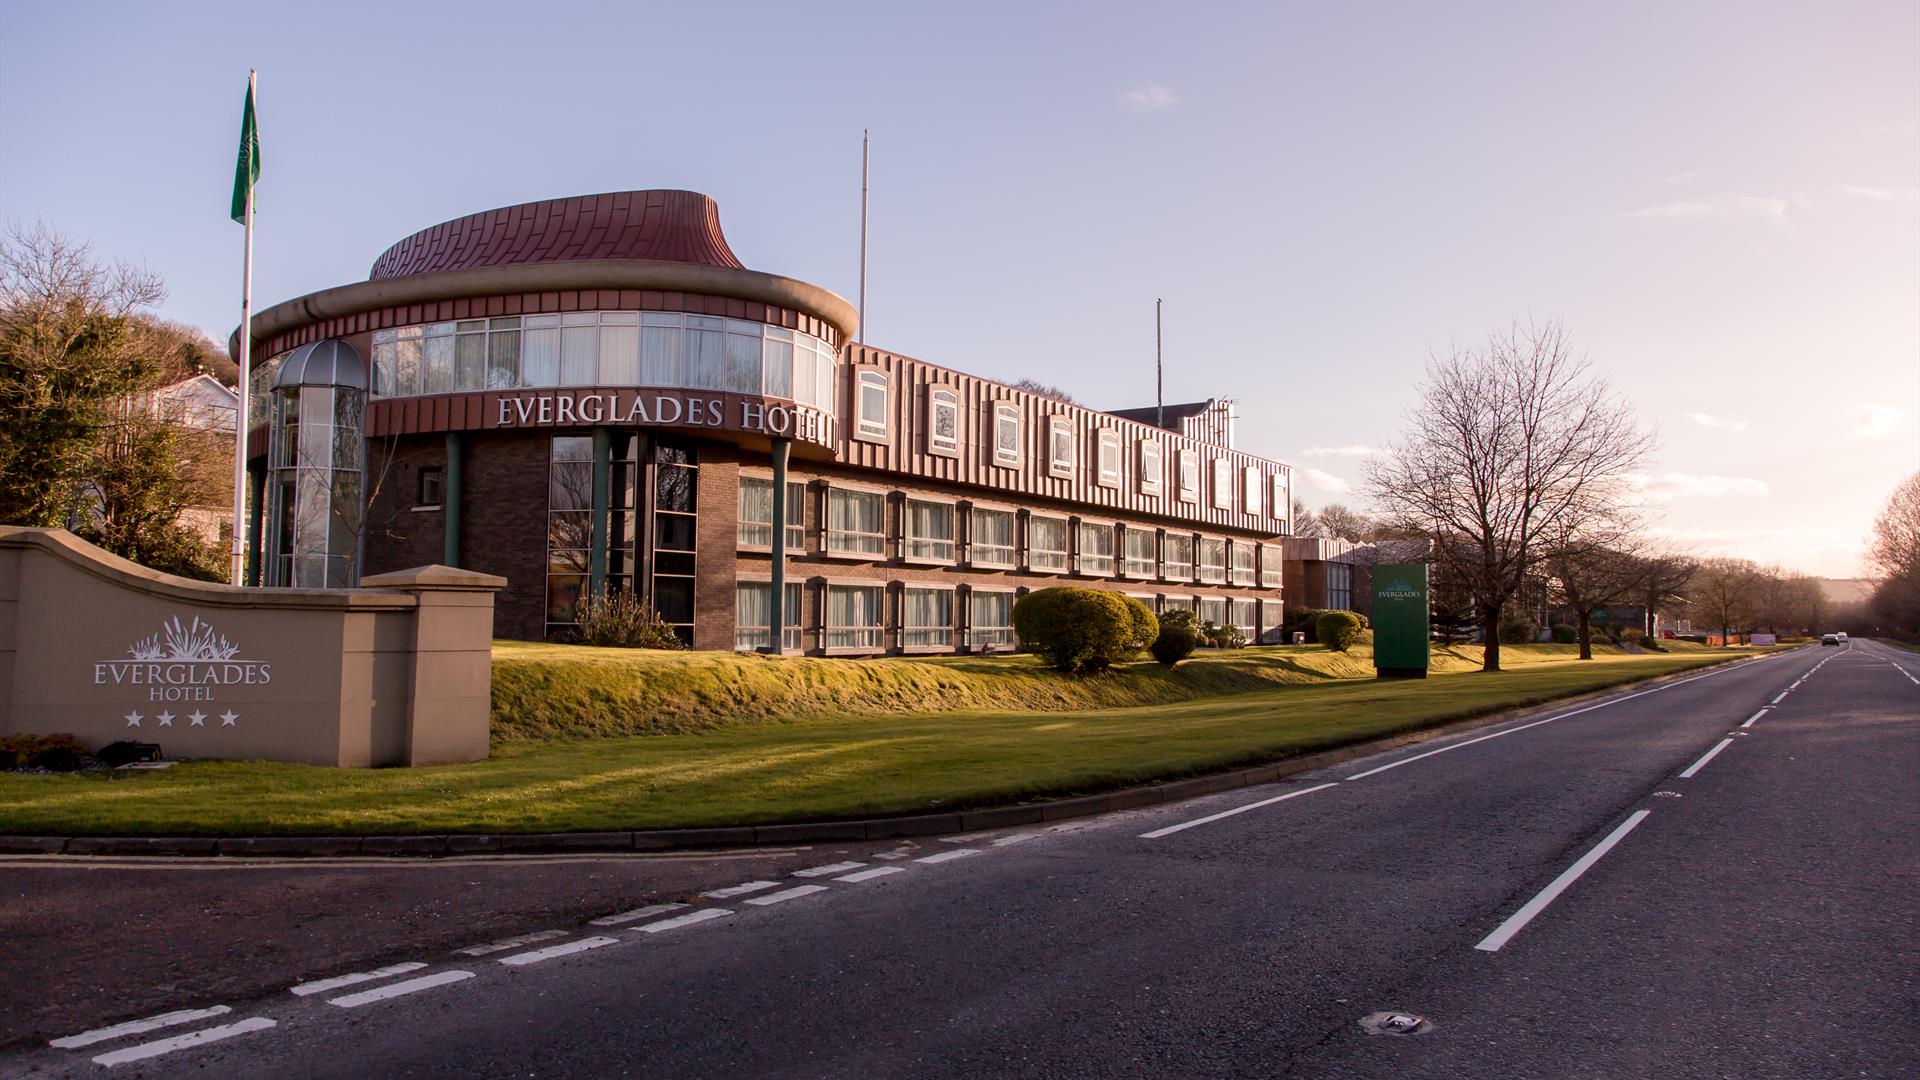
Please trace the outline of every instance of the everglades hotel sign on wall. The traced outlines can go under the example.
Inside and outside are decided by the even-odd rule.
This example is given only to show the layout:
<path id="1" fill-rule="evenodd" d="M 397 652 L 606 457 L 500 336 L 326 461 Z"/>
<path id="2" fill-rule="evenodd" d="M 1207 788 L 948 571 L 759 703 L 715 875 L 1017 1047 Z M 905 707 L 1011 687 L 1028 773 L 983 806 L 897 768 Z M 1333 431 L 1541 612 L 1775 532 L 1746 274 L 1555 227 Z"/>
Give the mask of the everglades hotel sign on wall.
<path id="1" fill-rule="evenodd" d="M 123 688 L 133 705 L 122 718 L 130 728 L 174 726 L 176 719 L 184 726 L 201 727 L 216 718 L 220 727 L 237 727 L 240 716 L 231 706 L 212 718 L 199 704 L 215 707 L 221 690 L 228 687 L 264 687 L 272 683 L 272 665 L 266 661 L 240 658 L 240 647 L 197 616 L 185 624 L 177 614 L 166 621 L 159 631 L 130 645 L 124 658 L 95 660 L 92 669 L 93 686 Z M 178 716 L 168 707 L 177 704 L 193 708 Z"/>
<path id="2" fill-rule="evenodd" d="M 440 430 L 538 428 L 573 428 L 591 426 L 702 429 L 747 433 L 826 446 L 833 445 L 835 417 L 828 411 L 787 401 L 726 391 L 696 392 L 581 387 L 447 395 L 440 399 L 426 398 L 378 400 L 370 408 L 368 431 L 370 437 Z"/>

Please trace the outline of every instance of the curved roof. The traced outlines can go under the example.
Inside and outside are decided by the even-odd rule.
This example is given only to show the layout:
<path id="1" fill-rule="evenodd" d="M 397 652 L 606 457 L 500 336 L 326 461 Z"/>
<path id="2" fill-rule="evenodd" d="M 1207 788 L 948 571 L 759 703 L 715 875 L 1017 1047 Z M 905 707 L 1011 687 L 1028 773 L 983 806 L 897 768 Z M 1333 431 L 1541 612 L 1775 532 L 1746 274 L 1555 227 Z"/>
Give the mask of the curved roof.
<path id="1" fill-rule="evenodd" d="M 351 345 L 338 339 L 328 339 L 296 347 L 282 358 L 271 380 L 271 389 L 306 386 L 347 387 L 364 391 L 369 388 L 368 369 L 362 357 Z"/>
<path id="2" fill-rule="evenodd" d="M 704 194 L 681 190 L 641 190 L 571 197 L 509 206 L 450 220 L 405 238 L 382 254 L 372 267 L 370 280 L 465 269 L 586 260 L 655 260 L 744 269 L 722 234 L 716 202 Z"/>

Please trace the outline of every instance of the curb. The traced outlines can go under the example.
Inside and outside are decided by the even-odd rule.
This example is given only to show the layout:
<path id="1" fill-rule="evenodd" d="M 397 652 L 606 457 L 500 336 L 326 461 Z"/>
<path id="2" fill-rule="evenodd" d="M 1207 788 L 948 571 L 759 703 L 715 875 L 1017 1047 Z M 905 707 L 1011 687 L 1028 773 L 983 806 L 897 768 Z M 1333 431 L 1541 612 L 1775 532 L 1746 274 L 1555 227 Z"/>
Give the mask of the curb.
<path id="1" fill-rule="evenodd" d="M 750 826 L 539 834 L 465 834 L 317 837 L 110 837 L 0 836 L 0 855 L 45 854 L 126 856 L 335 857 L 356 855 L 399 858 L 481 854 L 656 852 L 935 836 L 1041 824 L 1184 800 L 1273 782 L 1304 772 L 1478 728 L 1492 726 L 1717 669 L 1725 670 L 1767 658 L 1760 655 L 1637 681 L 1602 690 L 1383 737 L 1253 767 L 1088 796 L 973 810 L 840 821 L 790 823 Z"/>

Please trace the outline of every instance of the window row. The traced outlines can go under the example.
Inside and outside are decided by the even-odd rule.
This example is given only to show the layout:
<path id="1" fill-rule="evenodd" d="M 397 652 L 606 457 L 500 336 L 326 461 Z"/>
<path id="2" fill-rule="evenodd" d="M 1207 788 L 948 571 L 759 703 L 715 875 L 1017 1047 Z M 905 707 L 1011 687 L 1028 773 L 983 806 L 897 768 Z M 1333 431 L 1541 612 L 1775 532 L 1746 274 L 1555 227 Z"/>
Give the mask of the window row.
<path id="1" fill-rule="evenodd" d="M 751 321 L 675 313 L 605 311 L 450 321 L 378 331 L 373 336 L 373 394 L 381 397 L 556 386 L 648 386 L 724 391 L 769 396 L 831 410 L 834 399 L 835 353 L 825 342 L 810 335 Z"/>
<path id="2" fill-rule="evenodd" d="M 969 649 L 977 652 L 1011 650 L 1018 645 L 1012 624 L 1013 605 L 1023 590 L 892 583 L 817 583 L 788 582 L 784 587 L 782 651 L 803 650 L 803 632 L 811 629 L 817 649 L 830 652 L 932 651 Z M 1279 641 L 1283 617 L 1281 601 L 1246 598 L 1128 593 L 1159 615 L 1174 610 L 1192 611 L 1200 621 L 1239 627 L 1248 642 Z M 772 585 L 764 580 L 737 582 L 735 650 L 759 650 L 767 648 Z M 810 619 L 802 606 L 809 590 L 814 598 Z"/>
<path id="3" fill-rule="evenodd" d="M 808 484 L 799 481 L 788 482 L 785 551 L 884 562 L 891 551 L 901 562 L 928 565 L 966 565 L 974 569 L 1006 570 L 1279 588 L 1282 583 L 1282 552 L 1277 545 L 1202 536 L 1150 527 L 1106 523 L 825 484 L 811 502 L 815 529 L 808 529 Z M 772 548 L 773 481 L 766 477 L 742 475 L 739 482 L 737 546 L 755 551 Z M 889 529 L 889 501 L 896 503 Z"/>
<path id="4" fill-rule="evenodd" d="M 1125 439 L 1120 429 L 1098 427 L 1087 461 L 1076 442 L 1073 419 L 1065 416 L 1049 416 L 1039 441 L 1048 477 L 1071 479 L 1085 466 L 1099 486 L 1116 489 L 1123 486 Z M 1245 465 L 1236 473 L 1231 459 L 1213 458 L 1206 487 L 1208 506 L 1281 521 L 1281 533 L 1291 508 L 1287 474 Z M 1168 462 L 1163 442 L 1148 437 L 1137 442 L 1134 454 L 1139 493 L 1164 497 L 1170 485 L 1175 501 L 1200 505 L 1203 485 L 1200 451 L 1180 448 Z M 884 443 L 893 439 L 893 374 L 875 367 L 856 368 L 853 430 L 856 438 Z M 956 458 L 962 450 L 962 404 L 957 391 L 935 385 L 926 391 L 925 453 Z M 996 466 L 1019 469 L 1026 458 L 1021 407 L 1012 401 L 993 402 L 986 422 L 989 460 Z"/>

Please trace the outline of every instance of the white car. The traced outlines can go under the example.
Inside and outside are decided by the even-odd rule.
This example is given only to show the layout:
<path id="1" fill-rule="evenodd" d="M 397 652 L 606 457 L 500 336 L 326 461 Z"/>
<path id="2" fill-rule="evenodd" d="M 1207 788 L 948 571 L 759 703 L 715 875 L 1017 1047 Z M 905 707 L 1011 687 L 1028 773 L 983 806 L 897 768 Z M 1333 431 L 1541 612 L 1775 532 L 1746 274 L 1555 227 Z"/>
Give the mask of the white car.
<path id="1" fill-rule="evenodd" d="M 1848 634 L 1845 632 L 1837 632 L 1835 636 L 1837 640 L 1840 644 L 1846 644 L 1849 640 Z"/>

